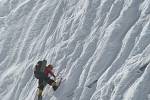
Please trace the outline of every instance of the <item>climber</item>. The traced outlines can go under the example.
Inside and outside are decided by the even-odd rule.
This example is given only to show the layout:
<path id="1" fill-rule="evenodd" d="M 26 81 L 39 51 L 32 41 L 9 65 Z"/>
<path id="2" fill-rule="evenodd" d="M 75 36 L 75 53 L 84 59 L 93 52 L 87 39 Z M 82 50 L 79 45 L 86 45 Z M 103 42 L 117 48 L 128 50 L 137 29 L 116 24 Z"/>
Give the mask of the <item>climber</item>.
<path id="1" fill-rule="evenodd" d="M 56 81 L 55 83 L 56 77 L 53 72 L 53 66 L 51 65 L 46 66 L 47 61 L 45 60 L 41 61 L 38 61 L 38 62 L 35 67 L 34 71 L 34 75 L 38 80 L 38 82 L 39 94 L 37 94 L 41 96 L 42 94 L 42 92 L 44 88 L 47 84 L 51 85 L 52 87 L 56 87 Z M 53 76 L 53 80 L 52 78 Z"/>

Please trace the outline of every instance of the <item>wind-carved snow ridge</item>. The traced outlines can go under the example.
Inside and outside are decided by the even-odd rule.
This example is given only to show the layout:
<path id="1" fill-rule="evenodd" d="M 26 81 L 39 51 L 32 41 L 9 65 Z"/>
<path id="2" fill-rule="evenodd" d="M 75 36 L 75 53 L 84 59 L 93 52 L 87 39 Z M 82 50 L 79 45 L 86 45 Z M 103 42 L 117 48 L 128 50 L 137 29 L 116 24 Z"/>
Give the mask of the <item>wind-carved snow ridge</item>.
<path id="1" fill-rule="evenodd" d="M 49 64 L 50 63 L 55 66 L 55 71 L 64 79 L 57 91 L 54 92 L 51 87 L 47 85 L 43 93 L 43 100 L 150 100 L 150 63 L 150 8 L 150 4 L 149 0 L 0 0 L 0 80 L 0 100 L 34 100 L 36 93 L 38 82 L 33 73 L 34 66 L 38 60 L 47 59 Z"/>

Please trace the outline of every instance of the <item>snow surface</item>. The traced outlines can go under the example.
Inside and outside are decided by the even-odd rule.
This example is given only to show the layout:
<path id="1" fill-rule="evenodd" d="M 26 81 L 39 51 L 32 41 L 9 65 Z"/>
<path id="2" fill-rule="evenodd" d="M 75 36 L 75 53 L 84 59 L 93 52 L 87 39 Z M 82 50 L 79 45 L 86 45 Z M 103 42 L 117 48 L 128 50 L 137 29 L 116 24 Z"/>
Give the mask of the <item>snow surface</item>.
<path id="1" fill-rule="evenodd" d="M 0 100 L 34 100 L 37 89 L 37 80 L 33 75 L 33 69 L 35 64 L 39 60 L 47 59 L 49 63 L 53 64 L 55 67 L 55 73 L 63 77 L 62 83 L 56 92 L 52 91 L 51 87 L 47 85 L 43 94 L 43 100 L 150 100 L 150 22 L 150 0 L 0 0 Z"/>

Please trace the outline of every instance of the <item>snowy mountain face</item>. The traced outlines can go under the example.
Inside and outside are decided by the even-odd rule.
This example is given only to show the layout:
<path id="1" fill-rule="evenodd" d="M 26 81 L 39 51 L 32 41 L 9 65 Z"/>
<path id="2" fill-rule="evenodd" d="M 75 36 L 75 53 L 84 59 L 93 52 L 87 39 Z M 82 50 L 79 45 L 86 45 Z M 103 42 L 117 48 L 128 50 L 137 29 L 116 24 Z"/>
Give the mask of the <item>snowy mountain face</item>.
<path id="1" fill-rule="evenodd" d="M 36 94 L 38 82 L 33 73 L 34 66 L 38 60 L 46 59 L 51 64 L 55 66 L 55 74 L 59 74 L 64 79 L 56 92 L 53 92 L 51 87 L 47 85 L 43 94 L 43 100 L 150 100 L 150 22 L 150 0 L 0 0 L 0 100 L 33 100 Z"/>

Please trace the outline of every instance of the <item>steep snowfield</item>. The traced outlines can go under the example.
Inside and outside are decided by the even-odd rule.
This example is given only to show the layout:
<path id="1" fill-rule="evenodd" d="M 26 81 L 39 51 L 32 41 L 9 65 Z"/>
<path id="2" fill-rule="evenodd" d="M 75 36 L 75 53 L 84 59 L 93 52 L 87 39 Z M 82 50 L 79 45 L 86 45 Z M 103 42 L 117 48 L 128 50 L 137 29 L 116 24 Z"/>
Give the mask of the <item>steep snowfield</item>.
<path id="1" fill-rule="evenodd" d="M 46 87 L 43 94 L 43 100 L 150 100 L 150 22 L 150 0 L 0 0 L 0 100 L 34 100 L 37 88 L 37 81 L 33 75 L 33 69 L 35 64 L 39 60 L 47 59 L 49 63 L 53 64 L 55 67 L 56 74 L 59 73 L 63 78 L 62 84 L 56 92 L 53 92 L 50 86 Z"/>

